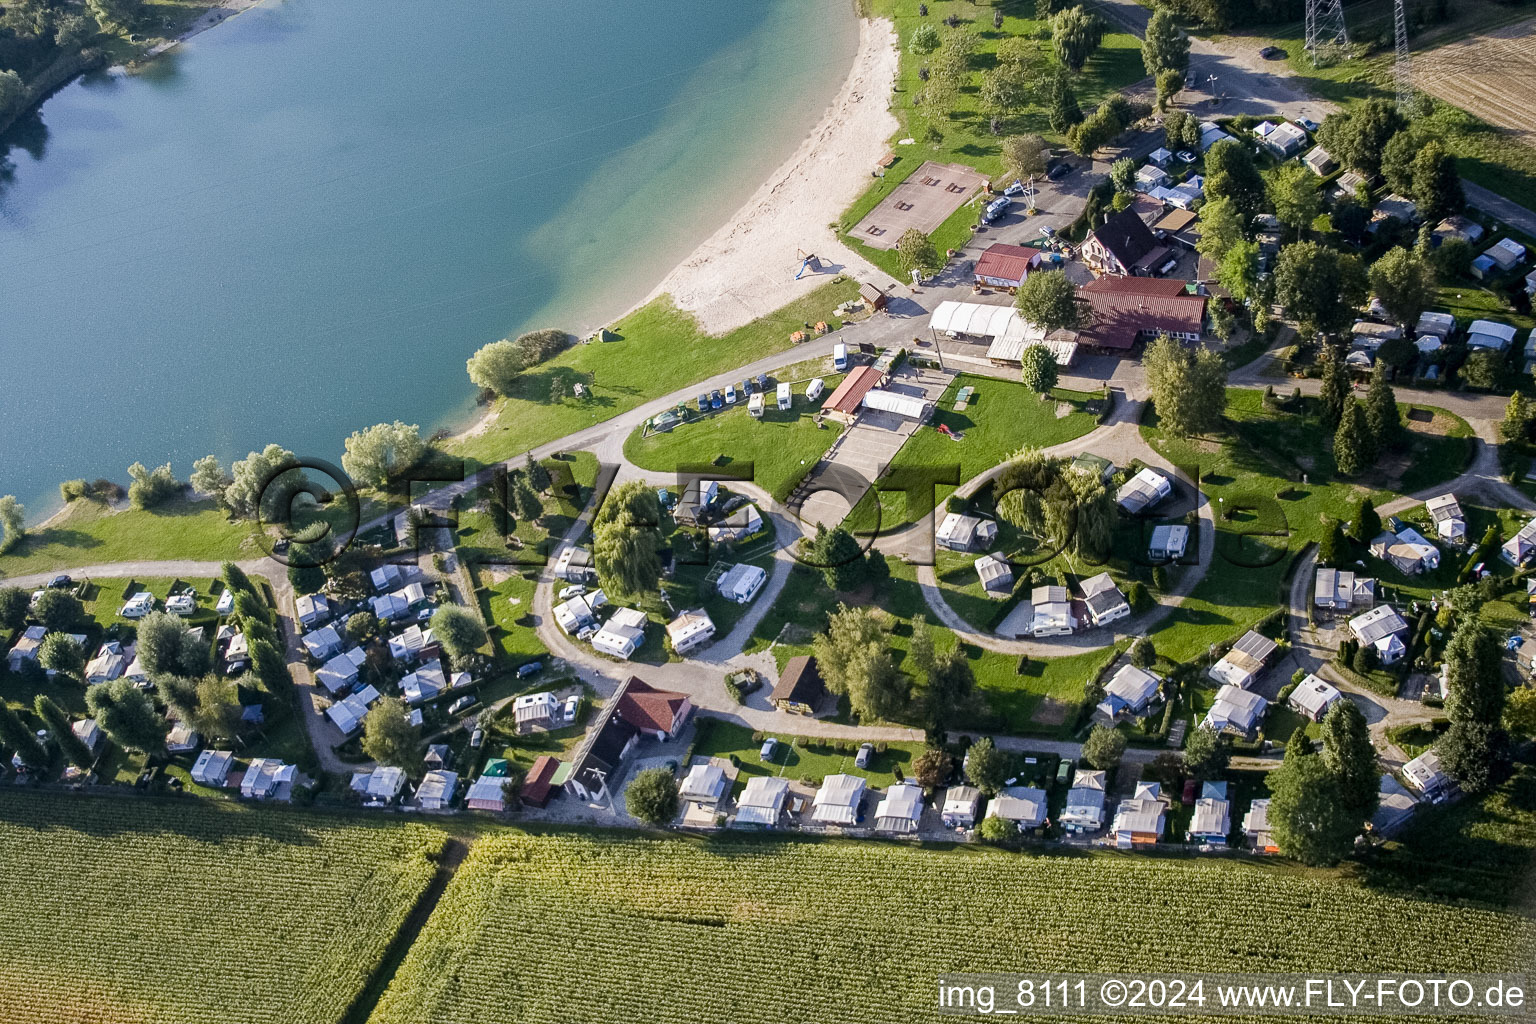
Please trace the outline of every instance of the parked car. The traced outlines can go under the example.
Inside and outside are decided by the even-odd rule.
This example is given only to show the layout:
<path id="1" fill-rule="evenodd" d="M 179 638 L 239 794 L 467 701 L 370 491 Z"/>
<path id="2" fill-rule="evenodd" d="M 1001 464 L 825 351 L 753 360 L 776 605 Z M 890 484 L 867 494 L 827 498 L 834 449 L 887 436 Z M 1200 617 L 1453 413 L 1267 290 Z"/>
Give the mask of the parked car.
<path id="1" fill-rule="evenodd" d="M 567 697 L 563 704 L 562 711 L 564 721 L 568 723 L 572 723 L 576 722 L 581 700 L 580 696 L 574 694 Z"/>
<path id="2" fill-rule="evenodd" d="M 1025 186 L 1021 181 L 1017 179 L 1003 190 L 1003 195 L 1010 197 L 1024 194 Z"/>
<path id="3" fill-rule="evenodd" d="M 986 207 L 983 219 L 985 223 L 992 223 L 998 220 L 1007 213 L 1012 204 L 1012 200 L 1005 195 L 993 201 Z"/>
<path id="4" fill-rule="evenodd" d="M 567 601 L 575 597 L 586 595 L 587 590 L 586 585 L 576 584 L 563 588 L 559 593 L 559 598 L 562 602 Z"/>
<path id="5" fill-rule="evenodd" d="M 61 589 L 69 587 L 73 582 L 70 576 L 61 574 L 54 577 L 48 582 L 47 587 L 50 589 Z"/>
<path id="6" fill-rule="evenodd" d="M 1278 47 L 1272 46 L 1265 46 L 1259 51 L 1259 55 L 1262 59 L 1269 60 L 1277 59 L 1284 54 Z"/>
<path id="7" fill-rule="evenodd" d="M 1196 157 L 1193 152 L 1186 150 L 1182 150 L 1175 153 L 1175 159 L 1184 163 L 1195 163 Z"/>
<path id="8" fill-rule="evenodd" d="M 716 410 L 721 409 L 724 403 L 720 391 L 717 389 L 710 392 L 710 404 L 711 408 Z"/>
<path id="9" fill-rule="evenodd" d="M 478 750 L 483 744 L 485 737 L 484 731 L 480 728 L 476 728 L 471 735 L 469 743 L 470 748 Z"/>
<path id="10" fill-rule="evenodd" d="M 758 390 L 765 392 L 769 386 L 770 380 L 766 374 L 758 374 L 755 379 Z"/>
<path id="11" fill-rule="evenodd" d="M 1049 169 L 1047 176 L 1049 180 L 1059 180 L 1070 174 L 1073 170 L 1073 166 L 1064 162 L 1055 165 Z"/>
<path id="12" fill-rule="evenodd" d="M 526 678 L 542 670 L 543 666 L 541 661 L 534 661 L 523 664 L 516 671 L 517 678 Z"/>
<path id="13" fill-rule="evenodd" d="M 866 741 L 860 746 L 855 758 L 855 767 L 862 769 L 867 769 L 874 752 L 874 745 Z"/>
<path id="14" fill-rule="evenodd" d="M 467 694 L 457 699 L 450 705 L 448 710 L 450 715 L 456 715 L 466 710 L 475 704 L 478 699 L 473 695 Z"/>
<path id="15" fill-rule="evenodd" d="M 698 411 L 703 412 L 708 411 L 710 407 L 710 396 L 706 393 L 701 393 L 698 398 L 697 403 Z"/>
<path id="16" fill-rule="evenodd" d="M 734 385 L 728 384 L 724 392 L 724 400 L 727 405 L 735 404 L 737 400 L 737 393 Z"/>
<path id="17" fill-rule="evenodd" d="M 760 749 L 760 761 L 767 763 L 771 763 L 774 759 L 779 744 L 776 738 L 770 737 L 765 740 Z"/>
<path id="18" fill-rule="evenodd" d="M 238 659 L 228 664 L 226 671 L 226 675 L 232 677 L 238 676 L 248 670 L 250 666 L 250 662 L 242 659 Z"/>
<path id="19" fill-rule="evenodd" d="M 1309 118 L 1295 118 L 1295 123 L 1308 132 L 1314 134 L 1320 129 L 1321 124 Z"/>

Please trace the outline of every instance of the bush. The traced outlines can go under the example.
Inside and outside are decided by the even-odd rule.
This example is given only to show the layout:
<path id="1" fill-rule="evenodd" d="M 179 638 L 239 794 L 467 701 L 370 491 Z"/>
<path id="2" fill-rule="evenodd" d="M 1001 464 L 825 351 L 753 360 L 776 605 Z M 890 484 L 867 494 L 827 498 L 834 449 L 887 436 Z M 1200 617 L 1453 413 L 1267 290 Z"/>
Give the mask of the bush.
<path id="1" fill-rule="evenodd" d="M 60 483 L 60 494 L 63 502 L 68 503 L 79 498 L 86 498 L 91 496 L 91 491 L 88 483 L 83 479 L 76 479 Z"/>

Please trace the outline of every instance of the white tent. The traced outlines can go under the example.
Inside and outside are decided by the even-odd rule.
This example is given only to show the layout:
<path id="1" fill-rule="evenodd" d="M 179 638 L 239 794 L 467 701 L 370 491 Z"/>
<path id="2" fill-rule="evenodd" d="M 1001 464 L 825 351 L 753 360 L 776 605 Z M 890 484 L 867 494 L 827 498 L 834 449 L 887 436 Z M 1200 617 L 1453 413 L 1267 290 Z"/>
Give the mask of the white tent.
<path id="1" fill-rule="evenodd" d="M 1004 332 L 1010 320 L 1016 318 L 1016 310 L 1011 306 L 946 301 L 939 304 L 933 312 L 930 322 L 931 329 L 953 335 L 964 334 L 981 337 L 997 337 Z"/>
<path id="2" fill-rule="evenodd" d="M 868 409 L 895 413 L 902 416 L 919 421 L 925 418 L 929 407 L 927 402 L 921 398 L 880 389 L 874 389 L 865 394 L 861 404 Z"/>

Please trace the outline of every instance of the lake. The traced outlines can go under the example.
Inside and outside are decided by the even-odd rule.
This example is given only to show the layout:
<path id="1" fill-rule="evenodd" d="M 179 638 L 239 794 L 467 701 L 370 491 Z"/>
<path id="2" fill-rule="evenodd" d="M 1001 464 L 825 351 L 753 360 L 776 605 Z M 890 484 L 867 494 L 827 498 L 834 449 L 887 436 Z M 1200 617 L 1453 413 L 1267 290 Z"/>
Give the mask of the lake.
<path id="1" fill-rule="evenodd" d="M 798 145 L 842 83 L 857 43 L 857 21 L 846 0 L 590 0 L 568 3 L 371 0 L 271 0 L 167 53 L 136 74 L 103 73 L 67 86 L 10 135 L 0 198 L 0 491 L 21 497 L 34 520 L 57 504 L 56 483 L 73 477 L 125 479 L 130 462 L 170 463 L 181 478 L 208 452 L 227 460 L 274 441 L 300 454 L 337 460 L 348 432 L 395 418 L 430 429 L 463 423 L 473 410 L 464 359 L 483 343 L 536 326 L 590 331 L 644 297 L 677 261 L 719 226 Z"/>

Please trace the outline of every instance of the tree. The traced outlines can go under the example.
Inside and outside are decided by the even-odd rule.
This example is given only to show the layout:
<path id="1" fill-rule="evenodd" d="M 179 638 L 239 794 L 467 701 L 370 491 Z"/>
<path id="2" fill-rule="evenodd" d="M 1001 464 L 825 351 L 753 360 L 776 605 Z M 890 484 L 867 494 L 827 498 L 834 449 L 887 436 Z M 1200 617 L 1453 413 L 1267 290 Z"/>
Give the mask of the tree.
<path id="1" fill-rule="evenodd" d="M 1236 204 L 1229 198 L 1209 199 L 1202 209 L 1200 218 L 1201 232 L 1196 244 L 1197 251 L 1213 263 L 1220 263 L 1229 250 L 1245 240 L 1244 220 Z"/>
<path id="2" fill-rule="evenodd" d="M 1446 713 L 1452 722 L 1470 722 L 1497 727 L 1501 720 L 1507 695 L 1500 668 L 1501 654 L 1497 636 L 1473 615 L 1464 615 L 1460 620 L 1444 650 L 1444 658 L 1447 693 L 1445 704 Z"/>
<path id="3" fill-rule="evenodd" d="M 1370 177 L 1380 172 L 1382 157 L 1392 137 L 1405 128 L 1407 123 L 1391 102 L 1381 98 L 1373 98 L 1354 106 L 1347 112 L 1329 114 L 1317 135 L 1317 141 L 1336 159 L 1346 166 Z"/>
<path id="4" fill-rule="evenodd" d="M 1465 196 L 1454 155 L 1446 151 L 1442 144 L 1436 140 L 1430 140 L 1420 148 L 1414 157 L 1411 196 L 1426 224 L 1435 224 L 1446 217 L 1461 212 L 1465 206 Z"/>
<path id="5" fill-rule="evenodd" d="M 1042 345 L 1033 345 L 1025 349 L 1021 357 L 1021 378 L 1023 383 L 1032 390 L 1041 395 L 1046 395 L 1056 386 L 1058 378 L 1057 364 L 1054 355 Z"/>
<path id="6" fill-rule="evenodd" d="M 232 464 L 232 479 L 224 493 L 225 502 L 236 517 L 253 518 L 259 513 L 268 522 L 288 522 L 291 500 L 304 478 L 301 470 L 297 469 L 294 453 L 271 443 L 260 452 L 250 452 L 246 458 Z"/>
<path id="7" fill-rule="evenodd" d="M 195 461 L 189 483 L 192 489 L 196 492 L 212 496 L 221 503 L 224 501 L 225 490 L 232 481 L 217 456 L 210 454 Z"/>
<path id="8" fill-rule="evenodd" d="M 1292 754 L 1288 747 L 1286 759 L 1269 775 L 1270 793 L 1269 819 L 1275 843 L 1282 853 L 1312 866 L 1331 866 L 1349 854 L 1364 822 L 1345 799 L 1340 780 L 1329 770 L 1321 755 L 1312 753 Z"/>
<path id="9" fill-rule="evenodd" d="M 1110 179 L 1117 191 L 1124 192 L 1130 192 L 1134 190 L 1137 167 L 1136 161 L 1127 157 L 1115 161 L 1110 167 Z"/>
<path id="10" fill-rule="evenodd" d="M 486 630 L 480 620 L 465 607 L 454 604 L 443 604 L 432 614 L 431 623 L 434 638 L 439 641 L 459 668 L 487 642 Z"/>
<path id="11" fill-rule="evenodd" d="M 1152 641 L 1148 638 L 1142 637 L 1133 642 L 1128 653 L 1131 664 L 1137 668 L 1148 669 L 1155 663 L 1157 655 Z"/>
<path id="12" fill-rule="evenodd" d="M 925 615 L 920 613 L 912 620 L 912 634 L 909 641 L 907 656 L 904 662 L 908 673 L 913 679 L 926 683 L 932 674 L 937 663 L 932 629 L 928 626 Z"/>
<path id="13" fill-rule="evenodd" d="M 1459 372 L 1463 382 L 1468 387 L 1490 390 L 1498 386 L 1503 358 L 1502 354 L 1491 350 L 1479 349 L 1468 355 Z"/>
<path id="14" fill-rule="evenodd" d="M 27 92 L 26 84 L 15 71 L 0 69 L 0 113 L 8 113 L 21 103 Z"/>
<path id="15" fill-rule="evenodd" d="M 14 496 L 7 494 L 0 497 L 0 553 L 10 550 L 21 540 L 25 533 L 25 508 Z"/>
<path id="16" fill-rule="evenodd" d="M 1076 286 L 1061 272 L 1038 272 L 1028 275 L 1017 291 L 1015 305 L 1023 319 L 1047 333 L 1059 329 L 1075 329 L 1082 325 L 1083 311 L 1077 300 Z"/>
<path id="17" fill-rule="evenodd" d="M 1416 131 L 1410 129 L 1397 132 L 1387 142 L 1380 157 L 1380 172 L 1392 192 L 1411 198 L 1413 190 L 1413 161 L 1424 142 Z"/>
<path id="18" fill-rule="evenodd" d="M 36 619 L 51 632 L 81 632 L 87 620 L 83 604 L 72 594 L 64 590 L 47 589 L 40 597 L 32 610 Z"/>
<path id="19" fill-rule="evenodd" d="M 1536 737 L 1536 690 L 1528 686 L 1518 686 L 1510 693 L 1506 701 L 1503 720 L 1505 728 L 1509 731 L 1529 738 Z"/>
<path id="20" fill-rule="evenodd" d="M 1393 247 L 1371 266 L 1369 273 L 1370 288 L 1393 319 L 1407 331 L 1412 331 L 1422 313 L 1433 301 L 1438 289 L 1435 270 L 1430 261 L 1422 252 L 1402 247 Z"/>
<path id="21" fill-rule="evenodd" d="M 1182 437 L 1211 432 L 1221 425 L 1225 407 L 1226 367 L 1218 354 L 1208 348 L 1192 351 L 1164 334 L 1146 348 L 1143 360 L 1148 384 L 1162 428 L 1175 436 Z"/>
<path id="22" fill-rule="evenodd" d="M 360 611 L 351 615 L 346 622 L 345 631 L 346 638 L 352 645 L 359 645 L 367 643 L 377 635 L 379 630 L 379 624 L 377 618 L 370 611 Z"/>
<path id="23" fill-rule="evenodd" d="M 983 737 L 970 746 L 966 754 L 965 771 L 973 785 L 990 799 L 1002 789 L 1012 772 L 1012 757 L 997 749 L 991 737 Z"/>
<path id="24" fill-rule="evenodd" d="M 87 8 L 103 30 L 115 35 L 126 36 L 131 34 L 142 11 L 143 0 L 87 0 Z"/>
<path id="25" fill-rule="evenodd" d="M 630 520 L 640 525 L 656 528 L 661 520 L 660 504 L 654 488 L 643 480 L 631 480 L 612 489 L 594 517 L 594 527 L 605 525 L 625 519 Z"/>
<path id="26" fill-rule="evenodd" d="M 44 724 L 65 758 L 72 764 L 82 769 L 89 769 L 94 762 L 94 756 L 87 745 L 73 731 L 69 717 L 47 694 L 38 694 L 34 703 L 34 711 Z"/>
<path id="27" fill-rule="evenodd" d="M 1105 26 L 1102 20 L 1080 6 L 1073 6 L 1055 14 L 1051 23 L 1053 44 L 1058 58 L 1063 65 L 1073 71 L 1080 71 L 1086 61 L 1100 45 L 1105 31 Z"/>
<path id="28" fill-rule="evenodd" d="M 122 746 L 139 750 L 152 756 L 162 753 L 168 722 L 156 712 L 152 699 L 129 679 L 123 678 L 108 683 L 93 685 L 87 689 L 85 698 L 87 710 L 103 730 Z"/>
<path id="29" fill-rule="evenodd" d="M 1351 535 L 1358 543 L 1368 543 L 1381 532 L 1381 519 L 1374 507 L 1372 500 L 1367 496 L 1360 500 L 1353 518 L 1351 528 Z"/>
<path id="30" fill-rule="evenodd" d="M 1369 222 L 1370 210 L 1351 195 L 1335 200 L 1331 215 L 1332 226 L 1345 240 L 1357 243 L 1363 239 Z"/>
<path id="31" fill-rule="evenodd" d="M 1352 389 L 1347 368 L 1337 355 L 1328 350 L 1325 354 L 1319 399 L 1319 413 L 1320 421 L 1325 430 L 1336 430 L 1343 417 L 1344 410 Z"/>
<path id="32" fill-rule="evenodd" d="M 512 504 L 518 518 L 528 522 L 534 522 L 542 518 L 544 511 L 543 504 L 533 486 L 521 475 L 512 486 Z"/>
<path id="33" fill-rule="evenodd" d="M 141 619 L 137 627 L 136 654 L 141 666 L 148 675 L 171 674 L 192 675 L 182 665 L 183 638 L 187 635 L 186 624 L 180 617 L 163 611 L 153 611 Z"/>
<path id="34" fill-rule="evenodd" d="M 934 789 L 947 783 L 953 770 L 953 759 L 946 751 L 937 747 L 929 747 L 912 762 L 911 772 L 913 780 L 924 789 Z"/>
<path id="35" fill-rule="evenodd" d="M 678 785 L 672 771 L 659 767 L 640 771 L 624 792 L 626 809 L 633 817 L 655 826 L 664 825 L 676 817 L 680 804 Z"/>
<path id="36" fill-rule="evenodd" d="M 292 688 L 292 678 L 288 671 L 285 661 L 273 643 L 265 639 L 254 639 L 249 642 L 249 651 L 252 662 L 252 671 L 268 691 L 280 695 L 285 694 Z"/>
<path id="37" fill-rule="evenodd" d="M 534 459 L 530 450 L 526 457 L 524 472 L 527 481 L 536 493 L 544 493 L 551 487 L 552 479 L 549 470 L 540 462 Z"/>
<path id="38" fill-rule="evenodd" d="M 0 743 L 12 749 L 21 762 L 30 768 L 39 769 L 47 766 L 49 760 L 46 750 L 29 727 L 20 718 L 16 711 L 3 701 L 0 701 Z"/>
<path id="39" fill-rule="evenodd" d="M 361 431 L 355 431 L 346 439 L 342 465 L 346 473 L 364 486 L 385 487 L 402 474 L 420 463 L 427 453 L 428 447 L 417 425 L 408 425 L 398 420 L 392 423 L 381 423 Z"/>
<path id="40" fill-rule="evenodd" d="M 1508 442 L 1516 442 L 1526 439 L 1529 435 L 1532 421 L 1536 416 L 1536 407 L 1521 391 L 1515 391 L 1511 396 L 1506 406 L 1505 415 L 1499 426 L 1501 440 Z"/>
<path id="41" fill-rule="evenodd" d="M 1272 175 L 1266 187 L 1266 191 L 1278 219 L 1283 223 L 1295 229 L 1300 237 L 1311 225 L 1322 209 L 1317 177 L 1301 163 L 1285 163 Z"/>
<path id="42" fill-rule="evenodd" d="M 982 820 L 978 827 L 978 834 L 983 841 L 996 844 L 1005 844 L 1019 836 L 1019 830 L 1017 824 L 1010 819 L 995 815 L 989 815 Z"/>
<path id="43" fill-rule="evenodd" d="M 814 639 L 813 644 L 819 668 L 829 690 L 835 694 L 847 696 L 852 710 L 864 719 L 890 719 L 905 710 L 908 700 L 907 681 L 896 668 L 889 650 L 885 613 L 869 608 L 852 608 L 840 603 L 838 611 L 829 616 L 827 631 Z"/>
<path id="44" fill-rule="evenodd" d="M 1052 131 L 1063 135 L 1071 128 L 1083 120 L 1083 115 L 1070 83 L 1067 72 L 1063 69 L 1058 69 L 1051 80 L 1047 104 Z"/>
<path id="45" fill-rule="evenodd" d="M 1215 731 L 1202 727 L 1197 727 L 1188 734 L 1185 744 L 1183 758 L 1186 769 L 1196 778 L 1210 778 L 1225 770 L 1230 760 L 1230 746 Z"/>
<path id="46" fill-rule="evenodd" d="M 1417 350 L 1413 342 L 1406 337 L 1384 339 L 1377 351 L 1377 359 L 1379 363 L 1397 370 L 1405 368 L 1416 356 Z"/>
<path id="47" fill-rule="evenodd" d="M 467 361 L 467 371 L 471 380 L 476 386 L 504 397 L 514 393 L 519 375 L 525 368 L 522 354 L 513 341 L 502 339 L 481 347 Z"/>
<path id="48" fill-rule="evenodd" d="M 1009 64 L 1002 64 L 982 75 L 980 87 L 980 97 L 983 109 L 992 113 L 1009 114 L 1027 107 L 1031 101 L 1030 83 L 1026 73 L 1022 68 Z"/>
<path id="49" fill-rule="evenodd" d="M 77 680 L 81 679 L 86 664 L 85 653 L 80 644 L 67 633 L 53 632 L 45 637 L 38 651 L 38 660 L 43 667 L 53 672 L 61 673 Z"/>
<path id="50" fill-rule="evenodd" d="M 941 42 L 941 35 L 938 26 L 931 23 L 924 23 L 914 30 L 908 41 L 908 48 L 914 53 L 921 55 L 929 54 L 937 50 Z"/>
<path id="51" fill-rule="evenodd" d="M 243 708 L 238 691 L 242 681 L 211 672 L 196 682 L 193 687 L 194 700 L 183 720 L 206 740 L 230 741 L 237 737 L 243 724 Z"/>
<path id="52" fill-rule="evenodd" d="M 1366 297 L 1367 287 L 1366 274 L 1358 257 L 1344 254 L 1314 242 L 1298 242 L 1282 248 L 1275 269 L 1276 299 L 1301 326 L 1304 337 L 1318 331 L 1333 334 L 1349 326 Z"/>
<path id="53" fill-rule="evenodd" d="M 865 571 L 864 552 L 858 540 L 847 530 L 840 526 L 829 531 L 818 523 L 817 533 L 810 543 L 808 554 L 810 562 L 820 568 L 828 587 L 837 592 L 848 592 L 855 589 L 865 581 Z"/>
<path id="54" fill-rule="evenodd" d="M 957 647 L 939 655 L 929 675 L 923 697 L 928 727 L 932 733 L 941 735 L 957 720 L 963 720 L 973 706 L 976 684 L 974 674 L 964 653 Z"/>
<path id="55" fill-rule="evenodd" d="M 1258 263 L 1260 251 L 1257 242 L 1240 241 L 1230 247 L 1221 258 L 1216 271 L 1217 282 L 1229 291 L 1236 301 L 1246 304 L 1255 296 L 1259 284 Z"/>
<path id="56" fill-rule="evenodd" d="M 1190 41 L 1179 27 L 1174 12 L 1164 6 L 1154 10 L 1147 24 L 1141 47 L 1141 54 L 1144 67 L 1149 76 L 1158 76 L 1160 72 L 1172 71 L 1178 73 L 1180 85 L 1189 64 Z"/>
<path id="57" fill-rule="evenodd" d="M 1156 75 L 1156 106 L 1159 111 L 1165 110 L 1184 86 L 1184 72 L 1177 70 L 1165 70 Z"/>
<path id="58" fill-rule="evenodd" d="M 23 626 L 30 611 L 30 598 L 27 592 L 17 587 L 0 587 L 0 632 L 17 630 Z"/>
<path id="59" fill-rule="evenodd" d="M 1246 223 L 1259 212 L 1266 197 L 1265 183 L 1256 166 L 1252 156 L 1243 144 L 1234 139 L 1225 139 L 1218 142 L 1207 151 L 1205 159 L 1206 174 L 1205 194 L 1209 199 L 1230 198 Z"/>
<path id="60" fill-rule="evenodd" d="M 1340 797 L 1352 811 L 1357 822 L 1364 822 L 1374 813 L 1378 800 L 1380 774 L 1375 750 L 1369 734 L 1369 727 L 1358 706 L 1348 699 L 1336 702 L 1328 711 L 1321 724 L 1322 744 L 1321 758 L 1325 766 L 1338 782 Z"/>
<path id="61" fill-rule="evenodd" d="M 1042 176 L 1046 171 L 1049 151 L 1043 139 L 1035 133 L 1006 137 L 1001 144 L 1001 153 L 1005 177 L 1020 179 Z"/>
<path id="62" fill-rule="evenodd" d="M 129 487 L 129 496 L 131 507 L 141 510 L 153 508 L 178 495 L 183 485 L 174 477 L 169 462 L 151 471 L 140 462 L 135 462 L 127 469 L 132 482 Z"/>
<path id="63" fill-rule="evenodd" d="M 1337 471 L 1346 476 L 1357 476 L 1373 464 L 1376 455 L 1375 440 L 1364 412 L 1358 401 L 1351 400 L 1347 404 L 1334 438 L 1334 457 Z"/>
<path id="64" fill-rule="evenodd" d="M 1504 743 L 1503 733 L 1492 724 L 1472 721 L 1453 721 L 1435 747 L 1443 769 L 1457 781 L 1464 792 L 1475 795 L 1488 789 L 1493 780 L 1493 766 L 1502 758 Z"/>
<path id="65" fill-rule="evenodd" d="M 910 276 L 915 269 L 921 276 L 926 276 L 938 270 L 942 265 L 937 251 L 928 235 L 914 227 L 906 230 L 899 239 L 896 248 L 898 261 L 904 272 Z"/>
<path id="66" fill-rule="evenodd" d="M 661 567 L 658 553 L 660 510 L 654 489 L 644 481 L 634 480 L 613 489 L 594 517 L 593 563 L 604 583 L 619 593 L 638 594 L 654 590 L 659 583 Z"/>
<path id="67" fill-rule="evenodd" d="M 1364 402 L 1364 409 L 1367 426 L 1374 440 L 1374 446 L 1378 452 L 1390 449 L 1399 441 L 1401 433 L 1401 421 L 1393 390 L 1386 380 L 1386 365 L 1378 361 L 1374 369 Z"/>
<path id="68" fill-rule="evenodd" d="M 421 730 L 410 722 L 408 706 L 404 700 L 396 698 L 384 698 L 377 702 L 368 712 L 364 720 L 362 743 L 363 752 L 370 758 L 384 765 L 413 770 L 421 763 Z"/>
<path id="69" fill-rule="evenodd" d="M 1116 766 L 1120 761 L 1126 748 L 1126 737 L 1113 727 L 1097 723 L 1092 729 L 1082 747 L 1082 755 L 1084 760 L 1096 769 L 1107 770 Z"/>
<path id="70" fill-rule="evenodd" d="M 1344 553 L 1343 542 L 1343 533 L 1340 522 L 1335 519 L 1330 518 L 1324 525 L 1323 533 L 1319 545 L 1317 561 L 1324 566 L 1336 567 L 1341 564 L 1341 559 Z"/>

